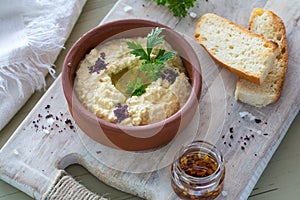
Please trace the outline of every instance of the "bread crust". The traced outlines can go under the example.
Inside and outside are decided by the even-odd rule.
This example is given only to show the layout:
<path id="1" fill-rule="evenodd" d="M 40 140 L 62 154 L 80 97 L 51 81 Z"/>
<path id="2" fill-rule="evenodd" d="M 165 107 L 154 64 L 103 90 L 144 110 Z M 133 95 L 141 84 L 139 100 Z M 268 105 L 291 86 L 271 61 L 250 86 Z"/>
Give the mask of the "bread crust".
<path id="1" fill-rule="evenodd" d="M 255 16 L 256 18 L 259 14 L 266 13 L 272 18 L 272 20 L 273 24 L 277 26 L 281 31 L 282 37 L 282 42 L 280 46 L 279 47 L 281 57 L 282 58 L 278 61 L 282 64 L 283 68 L 280 79 L 278 81 L 279 87 L 276 93 L 276 95 L 274 99 L 269 103 L 274 103 L 279 99 L 282 89 L 284 82 L 286 72 L 288 63 L 288 51 L 286 35 L 286 31 L 284 23 L 280 17 L 273 12 L 269 10 L 265 10 L 261 8 L 254 8 L 251 14 L 248 27 L 250 32 L 251 30 L 251 28 L 254 22 Z"/>
<path id="2" fill-rule="evenodd" d="M 247 82 L 241 78 L 239 78 L 236 87 L 236 91 L 235 93 L 236 99 L 248 104 L 253 105 L 258 107 L 262 107 L 275 102 L 279 99 L 283 86 L 288 63 L 288 50 L 286 34 L 286 30 L 283 22 L 281 18 L 273 12 L 269 10 L 265 10 L 260 8 L 255 8 L 252 12 L 250 18 L 248 27 L 250 31 L 254 31 L 255 22 L 256 18 L 264 14 L 266 14 L 271 18 L 270 27 L 274 27 L 279 31 L 273 32 L 268 32 L 263 28 L 260 33 L 263 37 L 272 36 L 276 38 L 272 40 L 278 41 L 279 51 L 280 52 L 275 61 L 273 67 L 268 74 L 266 78 L 267 83 L 263 83 L 260 87 L 255 86 L 252 92 L 254 93 L 256 97 L 246 98 L 243 94 L 247 92 L 247 87 L 253 87 L 250 82 Z M 271 89 L 276 90 L 270 95 L 263 91 L 267 90 L 271 90 Z M 272 81 L 276 82 L 276 86 L 272 88 L 269 86 Z M 275 77 L 273 73 L 275 71 L 277 73 Z M 271 37 L 266 39 L 272 39 Z M 255 31 L 260 31 L 259 29 Z"/>
<path id="3" fill-rule="evenodd" d="M 266 75 L 269 70 L 270 66 L 268 66 L 266 70 L 264 75 L 259 74 L 255 75 L 256 74 L 250 74 L 244 71 L 237 69 L 233 68 L 233 67 L 228 65 L 220 60 L 215 56 L 210 51 L 203 43 L 206 39 L 201 36 L 201 34 L 199 34 L 200 30 L 200 26 L 203 22 L 205 20 L 208 18 L 216 17 L 216 16 L 225 23 L 227 23 L 234 26 L 240 30 L 240 31 L 244 32 L 250 36 L 254 37 L 259 38 L 268 46 L 270 46 L 273 52 L 276 52 L 278 46 L 275 42 L 267 40 L 262 36 L 258 34 L 250 32 L 248 29 L 246 29 L 239 25 L 231 21 L 224 18 L 222 18 L 216 15 L 211 13 L 207 13 L 202 16 L 198 21 L 194 33 L 195 40 L 204 48 L 213 59 L 215 61 L 221 66 L 233 72 L 239 76 L 252 82 L 259 85 L 263 82 Z M 269 59 L 274 60 L 277 53 L 274 53 L 273 58 Z"/>

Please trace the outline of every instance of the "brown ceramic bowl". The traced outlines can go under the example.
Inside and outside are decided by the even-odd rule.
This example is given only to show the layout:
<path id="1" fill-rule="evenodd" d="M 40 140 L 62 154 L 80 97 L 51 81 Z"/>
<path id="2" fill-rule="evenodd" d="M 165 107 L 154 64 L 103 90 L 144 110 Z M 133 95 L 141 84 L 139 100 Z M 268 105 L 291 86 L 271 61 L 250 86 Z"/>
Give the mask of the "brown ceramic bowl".
<path id="1" fill-rule="evenodd" d="M 173 30 L 159 23 L 145 20 L 130 19 L 111 22 L 95 28 L 85 34 L 72 46 L 65 59 L 62 72 L 62 83 L 64 92 L 70 112 L 75 121 L 82 131 L 95 141 L 107 146 L 131 151 L 153 149 L 165 145 L 170 141 L 189 124 L 193 117 L 200 97 L 202 82 L 200 71 L 200 66 L 198 58 L 193 49 L 185 39 L 179 34 Z M 122 126 L 117 124 L 111 123 L 97 117 L 86 109 L 81 103 L 77 97 L 73 89 L 74 81 L 76 75 L 76 71 L 79 64 L 90 51 L 92 49 L 102 42 L 112 38 L 116 38 L 138 36 L 146 36 L 153 27 L 161 27 L 165 28 L 161 34 L 165 36 L 165 40 L 170 43 L 174 50 L 178 52 L 183 61 L 184 65 L 187 70 L 192 88 L 191 94 L 185 105 L 178 111 L 170 117 L 160 122 L 155 123 L 143 126 Z"/>

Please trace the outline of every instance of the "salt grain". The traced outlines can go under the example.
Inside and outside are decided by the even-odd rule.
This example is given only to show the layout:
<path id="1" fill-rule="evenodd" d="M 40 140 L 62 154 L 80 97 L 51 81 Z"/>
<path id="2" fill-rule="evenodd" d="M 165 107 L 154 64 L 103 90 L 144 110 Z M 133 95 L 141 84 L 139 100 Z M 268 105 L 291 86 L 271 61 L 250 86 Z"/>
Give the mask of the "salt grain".
<path id="1" fill-rule="evenodd" d="M 134 9 L 130 6 L 126 6 L 122 9 L 125 10 L 123 11 L 127 13 L 133 10 Z"/>
<path id="2" fill-rule="evenodd" d="M 248 112 L 244 112 L 246 111 L 242 112 L 239 112 L 240 117 L 242 118 L 248 115 Z"/>
<path id="3" fill-rule="evenodd" d="M 222 191 L 221 193 L 223 197 L 225 197 L 229 194 L 225 191 Z"/>
<path id="4" fill-rule="evenodd" d="M 255 116 L 254 116 L 250 113 L 246 111 L 242 111 L 244 112 L 239 112 L 240 117 L 243 118 L 247 116 L 248 117 L 250 121 L 254 121 L 256 119 Z"/>
<path id="5" fill-rule="evenodd" d="M 47 123 L 51 126 L 52 126 L 55 120 L 51 117 L 52 118 L 48 118 L 47 121 Z"/>
<path id="6" fill-rule="evenodd" d="M 46 129 L 42 129 L 42 130 L 45 134 L 49 134 L 50 132 L 50 131 Z"/>
<path id="7" fill-rule="evenodd" d="M 191 18 L 195 19 L 197 16 L 197 14 L 193 12 L 190 12 L 189 14 Z"/>
<path id="8" fill-rule="evenodd" d="M 19 155 L 19 152 L 15 149 L 14 148 L 13 152 L 16 156 Z"/>

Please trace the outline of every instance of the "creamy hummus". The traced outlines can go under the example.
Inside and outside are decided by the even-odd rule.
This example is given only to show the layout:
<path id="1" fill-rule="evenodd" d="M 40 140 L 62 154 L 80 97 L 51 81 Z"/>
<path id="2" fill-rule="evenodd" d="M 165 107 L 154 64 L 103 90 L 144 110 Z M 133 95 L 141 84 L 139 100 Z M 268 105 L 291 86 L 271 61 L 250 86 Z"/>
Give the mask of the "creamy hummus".
<path id="1" fill-rule="evenodd" d="M 131 53 L 127 46 L 127 41 L 135 41 L 141 44 L 145 49 L 147 38 L 128 38 L 126 39 L 116 39 L 99 44 L 96 48 L 92 49 L 90 53 L 82 60 L 76 73 L 75 86 L 75 91 L 79 99 L 87 109 L 99 117 L 110 122 L 126 125 L 145 125 L 157 122 L 167 118 L 179 110 L 186 103 L 191 91 L 191 86 L 185 74 L 185 70 L 180 58 L 176 55 L 166 63 L 162 76 L 155 81 L 147 84 L 146 92 L 140 96 L 127 96 L 121 88 L 125 88 L 122 77 L 127 77 L 134 76 L 134 70 L 140 67 L 142 62 L 139 58 Z M 165 42 L 152 51 L 154 57 L 159 48 L 165 49 L 171 51 L 170 45 Z M 172 80 L 166 77 L 171 74 L 175 78 Z"/>

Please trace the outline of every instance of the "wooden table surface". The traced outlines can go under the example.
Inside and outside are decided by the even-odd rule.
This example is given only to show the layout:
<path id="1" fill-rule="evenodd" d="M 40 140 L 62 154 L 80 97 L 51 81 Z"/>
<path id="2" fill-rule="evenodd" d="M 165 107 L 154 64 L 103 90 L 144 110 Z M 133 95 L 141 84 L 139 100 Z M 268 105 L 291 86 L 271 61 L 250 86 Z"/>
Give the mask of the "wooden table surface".
<path id="1" fill-rule="evenodd" d="M 299 199 L 300 193 L 300 174 L 298 170 L 300 167 L 300 146 L 298 145 L 300 128 L 300 115 L 298 114 L 281 144 L 272 158 L 249 198 L 251 200 L 277 200 L 286 198 L 287 199 Z M 88 0 L 79 19 L 78 20 L 66 44 L 66 49 L 61 52 L 56 62 L 57 72 L 60 73 L 63 60 L 70 46 L 84 33 L 88 30 L 98 25 L 101 20 L 112 7 L 117 0 Z M 129 194 L 124 193 L 114 189 L 102 183 L 90 174 L 83 168 L 77 165 L 68 167 L 66 171 L 72 175 L 76 179 L 92 191 L 102 194 L 106 194 L 110 199 L 140 199 Z M 40 91 L 35 93 L 11 121 L 0 133 L 0 147 L 2 147 L 18 126 L 39 100 L 44 93 L 44 91 Z M 0 200 L 32 199 L 30 197 L 2 181 L 0 181 Z M 52 77 L 47 77 L 47 85 L 50 86 L 53 81 Z"/>

